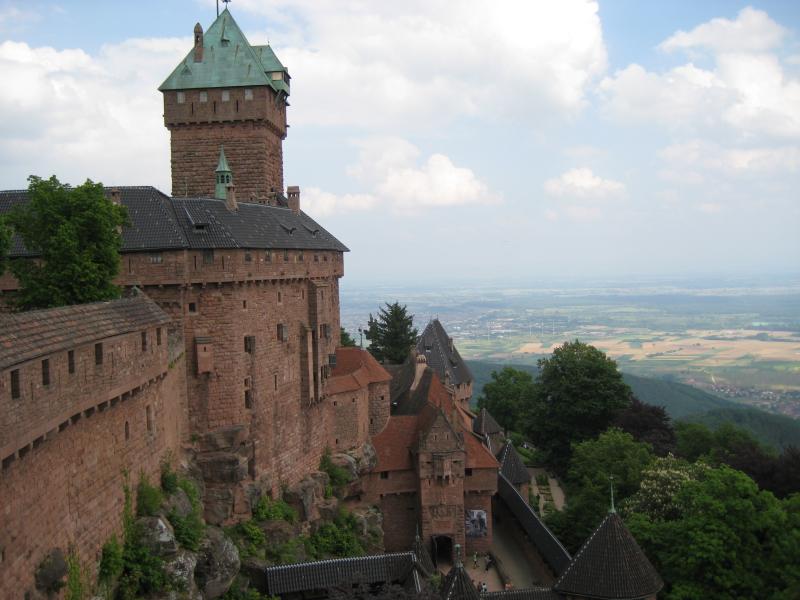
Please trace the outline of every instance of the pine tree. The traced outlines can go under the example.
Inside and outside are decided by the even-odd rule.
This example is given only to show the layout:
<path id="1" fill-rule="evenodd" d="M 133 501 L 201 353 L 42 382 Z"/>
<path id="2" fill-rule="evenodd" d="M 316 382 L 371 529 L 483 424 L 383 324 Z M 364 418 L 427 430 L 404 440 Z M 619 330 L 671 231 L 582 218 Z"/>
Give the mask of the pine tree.
<path id="1" fill-rule="evenodd" d="M 405 305 L 400 305 L 397 301 L 391 304 L 386 303 L 386 308 L 380 307 L 377 319 L 370 314 L 366 336 L 370 343 L 369 350 L 378 361 L 393 363 L 401 363 L 406 359 L 418 336 L 418 331 L 413 326 L 413 315 L 409 314 Z"/>

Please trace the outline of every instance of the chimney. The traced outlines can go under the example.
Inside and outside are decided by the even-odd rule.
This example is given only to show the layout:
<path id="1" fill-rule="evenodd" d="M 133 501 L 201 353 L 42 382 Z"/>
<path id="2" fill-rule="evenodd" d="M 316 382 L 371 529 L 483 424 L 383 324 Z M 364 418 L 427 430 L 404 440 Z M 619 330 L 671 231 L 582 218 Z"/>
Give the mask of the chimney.
<path id="1" fill-rule="evenodd" d="M 235 184 L 229 183 L 226 187 L 226 196 L 225 200 L 226 208 L 230 211 L 238 211 L 238 206 L 235 191 Z"/>
<path id="2" fill-rule="evenodd" d="M 299 186 L 289 186 L 287 189 L 288 202 L 288 206 L 293 214 L 300 215 L 300 190 Z"/>
<path id="3" fill-rule="evenodd" d="M 194 63 L 203 62 L 203 31 L 202 27 L 198 21 L 194 28 Z"/>
<path id="4" fill-rule="evenodd" d="M 415 369 L 414 380 L 410 388 L 411 392 L 416 390 L 423 375 L 427 367 L 427 359 L 424 354 L 420 353 L 414 357 L 415 363 Z M 414 351 L 412 351 L 413 356 Z"/>
<path id="5" fill-rule="evenodd" d="M 112 188 L 110 191 L 110 198 L 112 203 L 116 205 L 120 205 L 121 203 L 121 196 L 120 192 L 118 188 Z"/>

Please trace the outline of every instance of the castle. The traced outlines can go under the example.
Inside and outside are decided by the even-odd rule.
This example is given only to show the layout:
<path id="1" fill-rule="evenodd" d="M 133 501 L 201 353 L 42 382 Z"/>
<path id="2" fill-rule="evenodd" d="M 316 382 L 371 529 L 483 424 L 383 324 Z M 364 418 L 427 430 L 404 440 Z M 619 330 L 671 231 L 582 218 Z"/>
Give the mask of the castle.
<path id="1" fill-rule="evenodd" d="M 269 46 L 251 46 L 226 7 L 206 32 L 196 24 L 193 47 L 160 87 L 164 101 L 164 122 L 171 135 L 172 196 L 151 187 L 109 187 L 107 197 L 127 208 L 130 223 L 123 228 L 121 263 L 116 283 L 128 292 L 122 300 L 0 316 L 0 508 L 0 579 L 4 589 L 33 591 L 35 569 L 53 548 L 74 547 L 84 561 L 96 561 L 103 542 L 120 529 L 125 475 L 157 479 L 162 459 L 188 459 L 202 482 L 206 522 L 225 526 L 249 515 L 254 501 L 265 493 L 276 497 L 316 472 L 325 451 L 365 457 L 366 471 L 353 492 L 356 500 L 382 509 L 386 550 L 432 552 L 434 560 L 452 561 L 457 545 L 469 553 L 490 549 L 493 503 L 498 494 L 527 515 L 529 473 L 490 415 L 471 413 L 472 376 L 439 321 L 431 321 L 405 364 L 390 371 L 362 349 L 340 347 L 339 279 L 344 275 L 344 245 L 301 210 L 300 188 L 290 185 L 284 194 L 282 142 L 286 135 L 290 75 Z M 554 575 L 566 570 L 571 559 L 533 515 L 523 529 L 542 546 Z M 0 213 L 28 200 L 25 191 L 0 192 Z M 9 272 L 0 278 L 0 294 L 12 293 L 18 285 Z M 12 260 L 36 258 L 15 238 Z"/>

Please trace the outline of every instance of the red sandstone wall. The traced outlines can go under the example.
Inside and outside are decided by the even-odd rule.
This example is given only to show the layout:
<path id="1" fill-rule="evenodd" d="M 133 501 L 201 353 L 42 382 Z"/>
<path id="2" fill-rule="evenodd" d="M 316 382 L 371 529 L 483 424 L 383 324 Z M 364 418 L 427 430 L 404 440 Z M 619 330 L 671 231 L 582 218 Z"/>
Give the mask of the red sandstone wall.
<path id="1" fill-rule="evenodd" d="M 381 432 L 385 427 L 388 422 L 390 411 L 390 389 L 389 382 L 377 383 L 369 385 L 369 435 L 374 436 Z"/>
<path id="2" fill-rule="evenodd" d="M 185 401 L 184 357 L 179 357 L 171 367 L 164 361 L 162 374 L 157 381 L 133 395 L 86 416 L 45 440 L 38 446 L 0 472 L 0 584 L 4 597 L 23 598 L 24 592 L 33 589 L 33 575 L 37 566 L 51 548 L 60 547 L 65 551 L 73 544 L 84 563 L 95 563 L 103 543 L 114 533 L 120 534 L 123 503 L 123 470 L 130 472 L 133 484 L 141 471 L 148 474 L 152 482 L 158 480 L 160 459 L 169 451 L 177 456 L 183 419 L 182 405 Z M 153 429 L 148 431 L 146 413 L 148 405 L 153 412 Z M 98 402 L 111 399 L 95 390 L 91 395 Z M 138 383 L 132 373 L 130 384 Z"/>
<path id="3" fill-rule="evenodd" d="M 493 527 L 492 520 L 492 504 L 491 502 L 492 494 L 488 494 L 466 493 L 464 497 L 464 510 L 485 510 L 487 517 L 487 525 L 488 533 L 486 537 L 466 537 L 466 548 L 465 550 L 467 557 L 476 551 L 480 553 L 488 551 L 492 543 Z"/>
<path id="4" fill-rule="evenodd" d="M 417 529 L 418 517 L 418 503 L 416 494 L 391 494 L 381 497 L 380 508 L 383 515 L 384 546 L 387 552 L 406 551 L 412 547 Z"/>
<path id="5" fill-rule="evenodd" d="M 356 391 L 343 393 L 332 396 L 328 399 L 332 416 L 331 422 L 332 426 L 329 430 L 328 437 L 328 444 L 332 450 L 339 451 L 358 447 L 368 440 L 368 389 L 364 388 Z"/>

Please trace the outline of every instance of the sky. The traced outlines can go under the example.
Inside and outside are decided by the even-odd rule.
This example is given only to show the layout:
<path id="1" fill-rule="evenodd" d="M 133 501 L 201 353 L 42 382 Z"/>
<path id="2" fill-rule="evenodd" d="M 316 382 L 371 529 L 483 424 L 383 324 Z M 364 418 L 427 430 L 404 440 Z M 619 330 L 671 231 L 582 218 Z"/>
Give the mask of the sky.
<path id="1" fill-rule="evenodd" d="M 269 42 L 292 76 L 288 136 L 284 143 L 285 184 L 301 186 L 301 207 L 348 246 L 346 281 L 359 284 L 491 281 L 528 285 L 555 279 L 736 276 L 800 274 L 800 6 L 799 2 L 671 1 L 405 0 L 232 0 L 229 9 L 252 44 Z M 215 18 L 214 0 L 0 2 L 0 190 L 25 188 L 27 175 L 51 176 L 77 185 L 87 178 L 110 185 L 153 185 L 169 194 L 169 143 L 158 86 L 191 48 L 195 21 L 207 28 Z"/>

